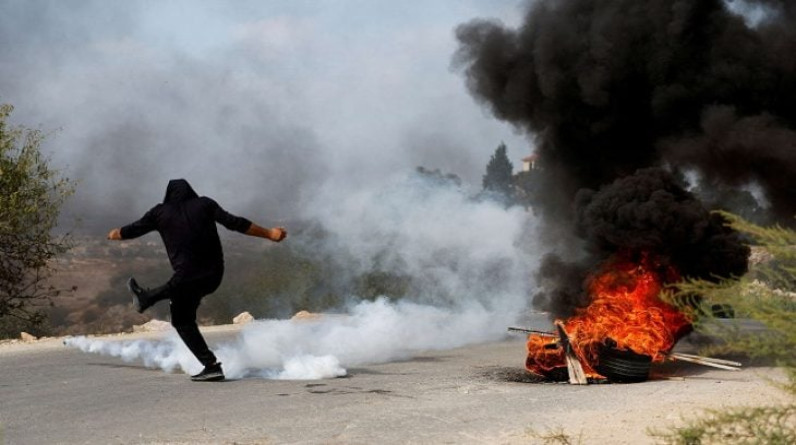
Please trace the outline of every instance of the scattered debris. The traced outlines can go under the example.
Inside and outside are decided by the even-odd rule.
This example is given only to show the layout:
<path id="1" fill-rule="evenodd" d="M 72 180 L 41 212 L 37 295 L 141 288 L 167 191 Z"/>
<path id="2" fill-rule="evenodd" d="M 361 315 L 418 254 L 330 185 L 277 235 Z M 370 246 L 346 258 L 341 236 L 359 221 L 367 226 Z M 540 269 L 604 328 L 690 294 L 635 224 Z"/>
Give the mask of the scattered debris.
<path id="1" fill-rule="evenodd" d="M 750 254 L 748 260 L 750 266 L 771 262 L 774 258 L 773 254 L 764 248 L 759 246 L 750 246 Z"/>
<path id="2" fill-rule="evenodd" d="M 246 324 L 251 322 L 255 320 L 255 318 L 248 312 L 246 311 L 241 313 L 233 318 L 233 324 Z"/>
<path id="3" fill-rule="evenodd" d="M 321 318 L 321 314 L 313 313 L 310 312 L 305 310 L 303 310 L 298 312 L 290 319 L 293 320 L 315 320 Z"/>
<path id="4" fill-rule="evenodd" d="M 172 325 L 168 322 L 160 320 L 153 319 L 148 322 L 141 325 L 137 325 L 133 326 L 133 332 L 160 332 L 170 330 Z"/>

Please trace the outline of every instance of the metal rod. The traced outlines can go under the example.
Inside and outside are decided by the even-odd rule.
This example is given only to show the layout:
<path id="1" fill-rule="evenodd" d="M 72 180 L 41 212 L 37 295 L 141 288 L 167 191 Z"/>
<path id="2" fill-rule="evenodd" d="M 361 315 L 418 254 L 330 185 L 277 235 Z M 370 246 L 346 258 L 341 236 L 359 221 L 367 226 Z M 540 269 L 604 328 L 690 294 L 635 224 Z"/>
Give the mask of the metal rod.
<path id="1" fill-rule="evenodd" d="M 554 333 L 546 331 L 537 330 L 515 327 L 508 327 L 508 331 L 518 332 L 529 333 L 537 334 L 542 336 L 557 337 Z"/>

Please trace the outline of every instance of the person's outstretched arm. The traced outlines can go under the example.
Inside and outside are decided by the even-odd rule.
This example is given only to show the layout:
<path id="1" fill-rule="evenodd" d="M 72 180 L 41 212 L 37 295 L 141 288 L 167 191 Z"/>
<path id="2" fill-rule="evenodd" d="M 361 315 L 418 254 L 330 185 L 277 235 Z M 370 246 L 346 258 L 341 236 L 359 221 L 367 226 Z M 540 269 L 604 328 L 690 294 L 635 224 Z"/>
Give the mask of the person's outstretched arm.
<path id="1" fill-rule="evenodd" d="M 137 238 L 156 229 L 156 213 L 160 207 L 156 206 L 145 214 L 142 218 L 124 227 L 112 229 L 108 234 L 107 239 L 112 240 L 119 240 Z"/>
<path id="2" fill-rule="evenodd" d="M 220 205 L 210 198 L 201 197 L 207 204 L 213 208 L 215 220 L 228 229 L 242 233 L 251 236 L 265 238 L 275 242 L 280 242 L 287 237 L 287 231 L 284 227 L 265 228 L 258 225 L 246 218 L 233 215 L 223 209 Z"/>
<path id="3" fill-rule="evenodd" d="M 254 223 L 251 223 L 250 228 L 244 233 L 247 235 L 259 237 L 268 239 L 275 242 L 280 242 L 287 237 L 287 233 L 286 229 L 282 227 L 268 228 L 264 228 Z"/>

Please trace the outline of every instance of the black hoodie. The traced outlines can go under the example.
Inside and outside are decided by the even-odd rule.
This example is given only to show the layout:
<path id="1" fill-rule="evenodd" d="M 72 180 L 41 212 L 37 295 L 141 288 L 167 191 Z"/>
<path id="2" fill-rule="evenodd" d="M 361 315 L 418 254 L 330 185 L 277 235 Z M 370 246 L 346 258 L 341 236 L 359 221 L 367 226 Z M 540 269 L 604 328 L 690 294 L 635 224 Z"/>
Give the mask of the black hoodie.
<path id="1" fill-rule="evenodd" d="M 223 273 L 223 252 L 215 223 L 220 223 L 228 229 L 244 233 L 250 228 L 251 223 L 248 219 L 232 215 L 219 206 L 215 201 L 207 197 L 199 197 L 186 180 L 177 179 L 169 181 L 163 203 L 157 205 L 150 210 L 139 220 L 121 228 L 122 239 L 136 238 L 154 230 L 158 231 L 165 245 L 171 265 L 175 273 L 172 281 L 180 282 L 184 280 Z"/>

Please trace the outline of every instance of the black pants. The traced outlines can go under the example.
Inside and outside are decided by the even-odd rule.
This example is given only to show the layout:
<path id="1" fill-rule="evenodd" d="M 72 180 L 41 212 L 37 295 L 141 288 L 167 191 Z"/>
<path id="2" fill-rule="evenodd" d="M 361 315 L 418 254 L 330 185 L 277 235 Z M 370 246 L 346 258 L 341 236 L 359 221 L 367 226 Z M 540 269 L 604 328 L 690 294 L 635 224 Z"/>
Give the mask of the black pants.
<path id="1" fill-rule="evenodd" d="M 213 292 L 219 287 L 224 272 L 195 278 L 183 279 L 172 279 L 164 286 L 155 290 L 156 294 L 149 296 L 155 301 L 170 299 L 171 324 L 189 349 L 204 366 L 212 365 L 217 361 L 216 357 L 210 349 L 198 328 L 196 321 L 197 310 L 203 297 Z"/>

